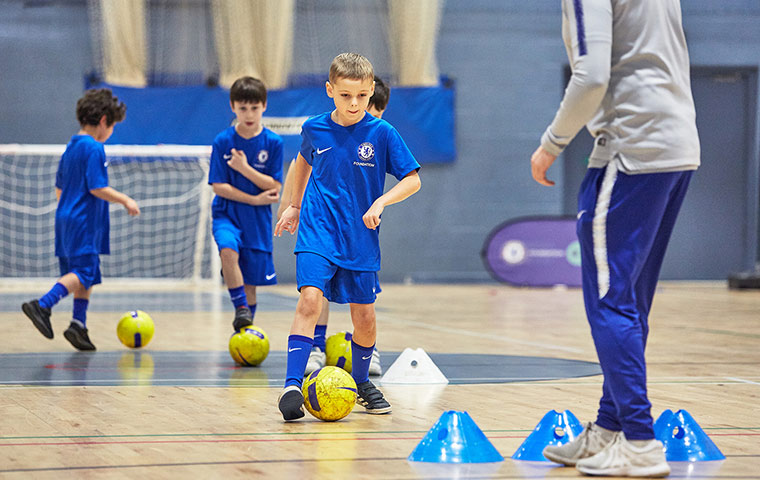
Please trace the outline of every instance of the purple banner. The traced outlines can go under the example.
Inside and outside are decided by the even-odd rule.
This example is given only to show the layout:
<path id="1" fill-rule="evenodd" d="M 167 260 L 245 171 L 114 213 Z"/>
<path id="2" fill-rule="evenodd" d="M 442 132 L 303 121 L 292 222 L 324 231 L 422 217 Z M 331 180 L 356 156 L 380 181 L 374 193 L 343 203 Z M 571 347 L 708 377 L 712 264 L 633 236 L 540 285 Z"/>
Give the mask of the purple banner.
<path id="1" fill-rule="evenodd" d="M 563 285 L 576 287 L 581 285 L 581 257 L 580 248 L 576 235 L 576 218 L 564 217 L 534 217 L 520 218 L 504 223 L 492 231 L 484 244 L 482 255 L 485 265 L 496 280 L 519 286 L 546 286 Z"/>

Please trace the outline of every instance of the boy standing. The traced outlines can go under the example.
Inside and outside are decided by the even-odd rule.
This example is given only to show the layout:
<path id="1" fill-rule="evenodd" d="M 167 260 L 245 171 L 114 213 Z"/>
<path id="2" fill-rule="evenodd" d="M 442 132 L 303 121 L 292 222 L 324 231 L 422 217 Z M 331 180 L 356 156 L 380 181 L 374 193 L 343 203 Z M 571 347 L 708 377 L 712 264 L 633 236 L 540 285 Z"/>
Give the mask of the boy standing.
<path id="1" fill-rule="evenodd" d="M 261 120 L 266 107 L 267 97 L 266 89 L 261 81 L 252 77 L 242 77 L 235 81 L 230 90 L 230 106 L 236 117 L 237 123 L 218 134 L 213 144 L 209 173 L 209 181 L 216 196 L 212 203 L 213 235 L 220 253 L 223 274 L 235 311 L 233 327 L 236 331 L 252 324 L 256 309 L 256 285 L 272 285 L 277 283 L 272 257 L 272 221 L 270 205 L 278 201 L 282 178 L 282 159 L 283 143 L 281 137 L 262 125 Z"/>
<path id="2" fill-rule="evenodd" d="M 323 307 L 316 325 L 314 333 L 314 341 L 304 374 L 308 375 L 326 365 L 326 335 L 329 316 L 329 303 L 325 297 Z M 381 78 L 374 75 L 374 92 L 369 101 L 367 112 L 376 118 L 381 119 L 388 103 L 390 93 L 390 89 Z M 295 160 L 293 160 L 288 170 L 283 187 L 280 204 L 278 208 L 277 218 L 280 219 L 284 211 L 290 204 L 292 194 L 295 169 Z M 375 348 L 370 362 L 369 371 L 369 376 L 378 376 L 382 374 L 379 351 Z M 380 293 L 379 284 L 376 293 Z"/>
<path id="3" fill-rule="evenodd" d="M 78 350 L 89 351 L 97 349 L 90 340 L 86 326 L 86 314 L 93 285 L 101 283 L 99 254 L 110 254 L 108 202 L 121 203 L 132 217 L 140 214 L 136 201 L 108 186 L 107 161 L 103 144 L 112 134 L 116 123 L 124 120 L 126 106 L 115 97 L 110 89 L 90 89 L 77 102 L 76 111 L 81 130 L 71 138 L 60 160 L 55 184 L 58 201 L 55 219 L 55 254 L 59 259 L 61 277 L 49 292 L 40 298 L 22 304 L 22 310 L 44 336 L 51 339 L 55 336 L 50 321 L 52 307 L 70 293 L 74 294 L 73 318 L 63 336 Z"/>
<path id="4" fill-rule="evenodd" d="M 373 66 L 365 57 L 354 53 L 342 53 L 333 60 L 326 85 L 327 95 L 335 101 L 335 110 L 311 118 L 303 124 L 301 149 L 296 161 L 293 193 L 290 203 L 275 227 L 275 235 L 281 235 L 283 231 L 299 232 L 295 249 L 297 281 L 300 295 L 288 342 L 286 383 L 278 401 L 280 411 L 287 422 L 304 416 L 301 388 L 304 371 L 313 343 L 313 333 L 323 305 L 323 297 L 335 303 L 349 303 L 354 329 L 352 343 L 352 375 L 357 385 L 357 402 L 372 414 L 390 413 L 391 407 L 382 394 L 369 380 L 368 371 L 376 337 L 376 322 L 374 304 L 376 298 L 377 272 L 380 268 L 379 227 L 384 206 L 400 202 L 419 190 L 418 164 L 398 133 L 391 125 L 365 112 L 374 90 Z M 400 182 L 383 195 L 386 172 L 394 175 Z"/>

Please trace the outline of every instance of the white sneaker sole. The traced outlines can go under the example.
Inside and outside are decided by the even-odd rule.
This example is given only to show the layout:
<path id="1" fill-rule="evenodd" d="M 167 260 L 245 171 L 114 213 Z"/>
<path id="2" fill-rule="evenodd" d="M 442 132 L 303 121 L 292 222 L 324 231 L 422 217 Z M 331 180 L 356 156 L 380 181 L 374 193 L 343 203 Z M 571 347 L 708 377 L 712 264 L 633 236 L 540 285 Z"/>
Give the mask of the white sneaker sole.
<path id="1" fill-rule="evenodd" d="M 671 470 L 668 464 L 662 465 L 655 465 L 647 467 L 619 467 L 604 469 L 597 469 L 585 467 L 581 465 L 576 466 L 577 470 L 586 475 L 601 476 L 641 477 L 664 477 L 670 474 Z"/>
<path id="2" fill-rule="evenodd" d="M 571 459 L 564 457 L 558 456 L 544 450 L 543 453 L 544 457 L 553 462 L 567 466 L 575 466 L 579 459 Z"/>

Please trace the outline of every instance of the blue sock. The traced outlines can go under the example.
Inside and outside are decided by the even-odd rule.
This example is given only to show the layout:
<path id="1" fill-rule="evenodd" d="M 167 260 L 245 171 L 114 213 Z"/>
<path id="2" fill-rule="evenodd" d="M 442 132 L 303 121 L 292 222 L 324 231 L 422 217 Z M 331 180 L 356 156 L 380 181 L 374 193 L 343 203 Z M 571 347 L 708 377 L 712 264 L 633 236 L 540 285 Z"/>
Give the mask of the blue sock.
<path id="1" fill-rule="evenodd" d="M 326 335 L 327 325 L 316 325 L 314 333 L 314 345 L 320 348 L 324 352 L 326 348 Z"/>
<path id="2" fill-rule="evenodd" d="M 59 302 L 63 298 L 68 295 L 68 291 L 66 287 L 60 283 L 56 283 L 49 292 L 40 298 L 39 301 L 40 306 L 44 308 L 51 308 Z"/>
<path id="3" fill-rule="evenodd" d="M 301 387 L 305 370 L 313 343 L 313 339 L 305 336 L 297 335 L 289 335 L 288 340 L 287 365 L 285 387 L 293 385 Z"/>
<path id="4" fill-rule="evenodd" d="M 229 290 L 230 297 L 233 304 L 236 309 L 240 307 L 247 306 L 247 301 L 244 286 L 234 288 L 230 289 Z"/>
<path id="5" fill-rule="evenodd" d="M 254 305 L 248 305 L 248 307 L 250 310 L 252 314 L 252 318 L 255 318 L 256 308 L 257 308 L 257 304 L 252 304 Z"/>
<path id="6" fill-rule="evenodd" d="M 367 347 L 361 346 L 352 340 L 351 344 L 352 358 L 352 375 L 357 385 L 364 382 L 369 381 L 369 377 L 368 372 L 374 348 L 374 345 Z"/>
<path id="7" fill-rule="evenodd" d="M 86 328 L 86 317 L 89 300 L 87 299 L 75 298 L 73 305 L 73 319 L 79 322 L 83 328 Z"/>

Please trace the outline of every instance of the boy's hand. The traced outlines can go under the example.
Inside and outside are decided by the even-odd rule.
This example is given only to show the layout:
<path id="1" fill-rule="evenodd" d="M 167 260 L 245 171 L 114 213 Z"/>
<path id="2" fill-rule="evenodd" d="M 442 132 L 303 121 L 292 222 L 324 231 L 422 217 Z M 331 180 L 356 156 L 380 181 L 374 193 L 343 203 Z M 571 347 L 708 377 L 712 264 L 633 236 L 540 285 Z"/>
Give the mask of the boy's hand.
<path id="1" fill-rule="evenodd" d="M 249 167 L 245 153 L 241 150 L 236 149 L 232 148 L 231 151 L 231 159 L 227 161 L 228 166 L 234 170 L 241 173 L 245 169 Z"/>
<path id="2" fill-rule="evenodd" d="M 274 236 L 281 236 L 284 231 L 288 231 L 291 235 L 295 233 L 299 223 L 300 209 L 291 205 L 286 208 L 275 227 Z"/>
<path id="3" fill-rule="evenodd" d="M 251 204 L 256 205 L 269 205 L 278 202 L 280 197 L 279 194 L 279 189 L 275 188 L 264 191 L 255 196 L 255 201 Z"/>
<path id="4" fill-rule="evenodd" d="M 363 216 L 362 219 L 365 225 L 369 229 L 376 229 L 379 225 L 381 221 L 380 217 L 384 209 L 384 205 L 383 205 L 375 201 L 368 210 Z"/>
<path id="5" fill-rule="evenodd" d="M 124 204 L 124 206 L 130 216 L 137 216 L 140 214 L 140 210 L 138 205 L 137 204 L 133 199 L 128 197 Z"/>

